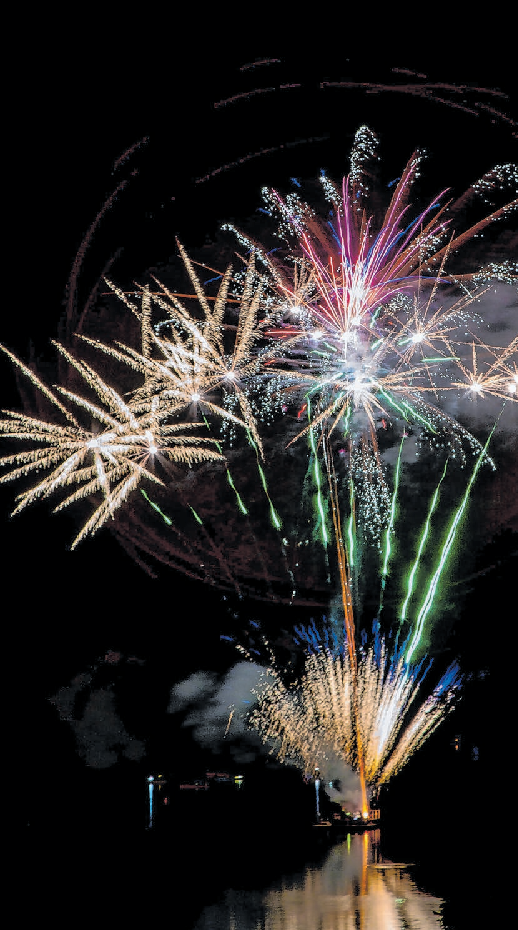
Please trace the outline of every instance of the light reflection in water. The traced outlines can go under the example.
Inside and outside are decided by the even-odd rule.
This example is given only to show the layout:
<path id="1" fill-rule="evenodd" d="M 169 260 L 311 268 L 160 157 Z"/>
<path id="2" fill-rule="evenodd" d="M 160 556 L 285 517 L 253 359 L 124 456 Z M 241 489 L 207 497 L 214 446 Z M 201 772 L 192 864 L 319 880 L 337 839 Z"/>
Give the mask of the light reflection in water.
<path id="1" fill-rule="evenodd" d="M 153 799 L 154 787 L 153 780 L 152 776 L 148 778 L 149 788 L 149 818 L 148 827 L 151 828 L 153 824 Z"/>
<path id="2" fill-rule="evenodd" d="M 218 903 L 204 908 L 193 930 L 301 930 L 426 930 L 438 930 L 443 927 L 440 916 L 441 900 L 419 890 L 410 877 L 409 864 L 379 861 L 379 830 L 350 836 L 333 846 L 322 863 L 281 879 L 263 891 L 228 889 Z"/>

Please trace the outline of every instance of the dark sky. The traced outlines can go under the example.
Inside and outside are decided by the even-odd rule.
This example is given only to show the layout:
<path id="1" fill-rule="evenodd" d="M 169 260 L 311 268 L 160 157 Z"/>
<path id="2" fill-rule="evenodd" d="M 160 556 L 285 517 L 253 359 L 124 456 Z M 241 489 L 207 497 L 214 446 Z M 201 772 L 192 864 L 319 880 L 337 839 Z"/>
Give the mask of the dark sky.
<path id="1" fill-rule="evenodd" d="M 459 193 L 493 164 L 515 158 L 517 99 L 475 89 L 491 88 L 509 96 L 514 87 L 498 54 L 473 55 L 461 64 L 409 49 L 373 61 L 345 48 L 342 56 L 287 54 L 271 40 L 251 55 L 235 47 L 198 53 L 195 41 L 183 55 L 163 44 L 110 43 L 100 30 L 85 53 L 71 41 L 56 55 L 53 43 L 25 51 L 25 72 L 31 80 L 13 94 L 10 138 L 12 165 L 6 179 L 16 195 L 17 209 L 10 226 L 14 263 L 14 301 L 3 311 L 1 341 L 27 359 L 30 341 L 42 362 L 52 357 L 48 344 L 63 323 L 65 290 L 77 249 L 102 204 L 122 180 L 129 182 L 95 232 L 78 280 L 77 305 L 80 309 L 107 260 L 123 248 L 111 274 L 123 283 L 174 254 L 174 236 L 194 249 L 213 239 L 221 222 L 247 217 L 256 209 L 262 184 L 288 185 L 289 177 L 314 177 L 323 166 L 335 177 L 346 171 L 353 133 L 365 122 L 380 134 L 387 175 L 395 176 L 416 146 L 430 151 L 423 173 L 423 190 L 431 195 L 449 185 Z M 10 521 L 8 516 L 15 488 L 7 486 L 0 495 L 8 624 L 8 655 L 18 670 L 17 691 L 23 712 L 18 734 L 30 733 L 35 721 L 52 719 L 41 703 L 112 648 L 143 659 L 157 671 L 163 695 L 174 680 L 212 663 L 229 664 L 218 635 L 231 625 L 226 603 L 218 596 L 165 569 L 152 581 L 133 565 L 106 530 L 71 553 L 66 549 L 77 525 L 73 514 L 50 516 L 45 504 Z M 15 406 L 17 394 L 8 364 L 0 362 L 5 406 Z M 114 169 L 120 156 L 145 137 L 149 139 Z M 437 85 L 426 98 L 414 88 L 428 82 Z M 137 687 L 143 695 L 150 684 L 145 670 Z M 329 87 L 332 82 L 356 83 L 360 87 Z M 466 84 L 462 95 L 450 87 Z"/>

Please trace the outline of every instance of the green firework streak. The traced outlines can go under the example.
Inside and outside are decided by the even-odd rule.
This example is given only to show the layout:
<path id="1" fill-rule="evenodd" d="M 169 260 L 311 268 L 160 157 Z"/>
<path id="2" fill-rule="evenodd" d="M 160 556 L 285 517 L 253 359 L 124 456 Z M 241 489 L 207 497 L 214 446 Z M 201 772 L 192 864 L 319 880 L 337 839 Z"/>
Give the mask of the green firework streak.
<path id="1" fill-rule="evenodd" d="M 374 325 L 378 316 L 381 311 L 381 306 L 380 304 L 375 310 L 371 319 L 370 326 L 369 328 L 373 328 Z"/>
<path id="2" fill-rule="evenodd" d="M 244 515 L 248 515 L 248 511 L 245 506 L 234 483 L 230 472 L 227 467 L 226 471 L 227 479 L 229 484 L 234 491 L 239 508 Z"/>
<path id="3" fill-rule="evenodd" d="M 398 493 L 402 451 L 405 437 L 403 436 L 400 446 L 397 460 L 393 492 L 388 523 L 385 536 L 385 553 L 382 570 L 383 586 L 384 588 L 384 580 L 388 572 L 388 564 L 391 552 L 391 538 L 393 531 L 395 517 L 397 493 Z"/>
<path id="4" fill-rule="evenodd" d="M 447 361 L 458 361 L 459 357 L 452 356 L 446 357 L 448 356 L 442 356 L 437 358 L 427 357 L 422 359 L 422 364 L 435 363 L 439 363 Z"/>
<path id="5" fill-rule="evenodd" d="M 170 526 L 172 525 L 172 521 L 167 515 L 163 513 L 159 506 L 153 501 L 149 497 L 145 490 L 140 489 L 143 496 L 153 509 L 158 513 L 159 513 L 162 518 L 167 525 Z"/>
<path id="6" fill-rule="evenodd" d="M 228 482 L 231 488 L 233 489 L 239 508 L 244 515 L 248 515 L 248 511 L 241 498 L 232 478 L 232 476 L 227 465 L 226 468 L 226 473 Z M 221 444 L 216 439 L 215 441 L 216 446 L 221 455 L 223 455 Z M 203 414 L 203 418 L 208 430 L 210 431 L 210 425 Z M 203 521 L 199 520 L 200 524 Z"/>
<path id="7" fill-rule="evenodd" d="M 314 477 L 317 489 L 317 507 L 319 515 L 320 527 L 321 535 L 323 544 L 327 549 L 328 537 L 325 521 L 325 514 L 322 497 L 321 482 L 321 477 L 317 451 L 315 443 L 314 430 L 311 428 L 309 432 L 310 445 L 314 459 Z M 309 404 L 308 406 L 308 414 L 309 412 Z"/>
<path id="8" fill-rule="evenodd" d="M 348 522 L 347 534 L 348 538 L 348 558 L 351 569 L 355 566 L 355 544 L 354 521 L 354 485 L 351 477 L 350 482 L 350 514 Z"/>
<path id="9" fill-rule="evenodd" d="M 417 618 L 414 634 L 406 656 L 406 661 L 409 662 L 420 640 L 426 619 L 431 609 L 441 575 L 456 537 L 457 531 L 467 505 L 471 489 L 473 485 L 496 427 L 496 422 L 486 442 L 478 457 L 463 498 L 454 516 L 441 552 L 436 570 L 431 580 L 422 606 Z"/>
<path id="10" fill-rule="evenodd" d="M 141 488 L 141 493 L 150 505 L 162 518 L 167 525 L 171 526 L 173 521 L 166 515 L 154 501 L 150 499 L 147 493 Z M 203 521 L 198 514 L 190 504 L 188 504 L 189 508 L 197 522 L 201 525 L 203 525 Z"/>
<path id="11" fill-rule="evenodd" d="M 427 517 L 421 536 L 416 557 L 409 576 L 406 597 L 401 609 L 400 618 L 400 623 L 405 622 L 408 605 L 413 592 L 415 577 L 419 564 L 429 533 L 431 519 L 436 508 L 439 497 L 440 487 L 445 476 L 448 462 L 446 461 L 443 473 L 432 498 Z"/>
<path id="12" fill-rule="evenodd" d="M 257 447 L 249 430 L 247 430 L 247 434 L 249 442 L 252 446 L 256 454 L 257 465 L 263 488 L 269 503 L 270 511 L 270 516 L 273 526 L 278 530 L 280 530 L 282 526 L 282 522 L 274 507 L 270 497 L 266 480 L 266 477 L 262 468 L 260 461 Z"/>
<path id="13" fill-rule="evenodd" d="M 402 399 L 401 403 L 403 407 L 408 411 L 412 417 L 420 422 L 428 428 L 432 433 L 437 434 L 437 430 L 433 426 L 431 422 L 420 414 L 416 409 Z"/>
<path id="14" fill-rule="evenodd" d="M 347 408 L 347 410 L 346 414 L 344 418 L 344 437 L 349 431 L 349 423 L 351 416 L 351 408 L 350 403 Z"/>
<path id="15" fill-rule="evenodd" d="M 437 432 L 429 421 L 420 414 L 418 412 L 415 408 L 403 401 L 401 401 L 401 405 L 397 404 L 393 398 L 382 389 L 380 387 L 379 391 L 382 396 L 386 399 L 393 408 L 399 411 L 405 420 L 414 419 L 424 424 L 432 433 L 436 434 Z"/>
<path id="16" fill-rule="evenodd" d="M 191 505 L 189 504 L 188 506 L 197 522 L 201 525 L 203 525 L 203 521 Z"/>

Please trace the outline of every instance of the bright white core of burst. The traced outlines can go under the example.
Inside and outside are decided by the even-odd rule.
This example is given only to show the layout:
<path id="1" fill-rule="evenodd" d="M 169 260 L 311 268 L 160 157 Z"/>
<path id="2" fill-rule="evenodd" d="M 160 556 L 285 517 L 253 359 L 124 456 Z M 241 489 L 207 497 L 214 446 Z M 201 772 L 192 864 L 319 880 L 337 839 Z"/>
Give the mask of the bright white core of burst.
<path id="1" fill-rule="evenodd" d="M 146 431 L 145 436 L 149 443 L 148 450 L 150 454 L 154 454 L 158 451 L 157 447 L 154 442 L 154 437 L 150 431 Z"/>
<path id="2" fill-rule="evenodd" d="M 97 438 L 91 439 L 87 444 L 87 448 L 92 449 L 99 448 L 106 444 L 110 442 L 114 437 L 113 433 L 109 433 L 101 436 Z"/>
<path id="3" fill-rule="evenodd" d="M 370 389 L 371 382 L 369 381 L 363 380 L 360 376 L 356 376 L 352 382 L 350 387 L 353 394 L 356 399 L 358 399 L 366 392 Z"/>

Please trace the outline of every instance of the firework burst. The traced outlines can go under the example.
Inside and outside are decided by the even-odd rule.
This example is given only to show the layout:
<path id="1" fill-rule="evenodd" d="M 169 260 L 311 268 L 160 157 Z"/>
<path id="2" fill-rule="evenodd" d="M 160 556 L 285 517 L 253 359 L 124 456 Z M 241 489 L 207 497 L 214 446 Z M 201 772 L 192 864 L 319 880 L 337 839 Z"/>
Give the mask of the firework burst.
<path id="1" fill-rule="evenodd" d="M 296 682 L 286 684 L 284 672 L 274 664 L 267 671 L 263 686 L 258 689 L 258 703 L 250 717 L 250 726 L 257 731 L 279 759 L 308 772 L 318 765 L 323 767 L 336 759 L 357 769 L 361 750 L 366 783 L 371 788 L 379 787 L 395 775 L 434 731 L 451 709 L 462 679 L 455 664 L 450 666 L 429 694 L 423 700 L 424 679 L 429 666 L 407 664 L 405 660 L 406 643 L 390 652 L 378 631 L 371 646 L 360 653 L 356 672 L 350 663 L 348 651 L 322 644 L 317 650 L 308 651 L 303 674 Z M 355 703 L 359 705 L 358 724 Z"/>
<path id="2" fill-rule="evenodd" d="M 28 368 L 7 349 L 0 347 L 52 405 L 59 416 L 66 421 L 65 425 L 36 419 L 13 411 L 3 411 L 6 418 L 0 422 L 0 432 L 7 438 L 28 444 L 29 448 L 1 459 L 0 465 L 11 470 L 0 479 L 2 483 L 33 475 L 43 470 L 49 472 L 44 479 L 19 496 L 16 513 L 38 500 L 64 490 L 66 495 L 55 509 L 55 513 L 83 498 L 101 496 L 101 500 L 72 544 L 73 549 L 84 536 L 96 532 L 121 506 L 132 492 L 144 481 L 160 485 L 164 482 L 154 472 L 155 462 L 167 467 L 168 461 L 188 466 L 201 461 L 219 461 L 223 456 L 213 448 L 214 440 L 189 434 L 201 424 L 172 423 L 162 413 L 154 399 L 148 404 L 133 408 L 85 362 L 75 358 L 62 346 L 55 343 L 57 349 L 80 375 L 98 402 L 61 387 L 56 390 L 68 403 L 68 407 Z M 81 416 L 94 425 L 89 429 L 82 425 Z"/>
<path id="3" fill-rule="evenodd" d="M 362 534 L 378 541 L 389 517 L 389 495 L 382 450 L 410 432 L 463 462 L 468 450 L 479 456 L 484 446 L 448 412 L 448 399 L 456 394 L 516 402 L 516 337 L 505 347 L 491 346 L 482 341 L 475 306 L 487 286 L 475 283 L 490 271 L 452 275 L 446 266 L 466 242 L 517 207 L 517 200 L 502 205 L 460 234 L 452 224 L 475 195 L 490 200 L 497 188 L 516 183 L 516 172 L 506 164 L 491 171 L 456 202 L 444 201 L 443 191 L 412 219 L 410 197 L 421 166 L 421 153 L 412 155 L 380 219 L 373 205 L 380 200 L 371 182 L 378 159 L 376 136 L 363 126 L 356 135 L 349 176 L 340 188 L 322 177 L 328 212 L 320 214 L 295 194 L 282 198 L 276 191 L 266 191 L 268 211 L 279 219 L 279 249 L 271 251 L 241 235 L 250 251 L 239 271 L 214 272 L 219 282 L 215 296 L 209 295 L 181 244 L 179 250 L 193 294 L 176 294 L 152 275 L 153 286 L 138 287 L 139 301 L 107 282 L 141 328 L 137 346 L 129 340 L 103 344 L 93 331 L 80 337 L 112 366 L 116 361 L 133 379 L 129 392 L 112 389 L 100 369 L 78 359 L 63 345 L 60 354 L 88 388 L 87 397 L 70 389 L 69 381 L 52 391 L 12 354 L 6 353 L 46 397 L 63 426 L 8 411 L 2 429 L 5 436 L 30 447 L 1 461 L 9 471 L 3 480 L 15 480 L 44 467 L 51 474 L 20 498 L 19 509 L 68 485 L 77 485 L 65 505 L 92 495 L 97 516 L 87 523 L 77 539 L 98 528 L 114 513 L 144 480 L 154 485 L 158 498 L 141 498 L 139 511 L 171 525 L 169 511 L 183 477 L 190 487 L 188 509 L 199 526 L 202 496 L 189 465 L 195 462 L 215 462 L 225 452 L 230 462 L 220 470 L 234 490 L 232 504 L 245 516 L 249 512 L 235 481 L 255 470 L 277 534 L 281 526 L 267 486 L 282 456 L 271 453 L 307 435 L 309 471 L 316 486 L 321 539 L 327 539 L 325 476 L 338 453 L 345 464 L 347 496 Z M 288 548 L 299 531 L 293 527 L 295 509 L 289 501 L 283 534 L 275 543 L 284 575 L 290 577 L 307 562 L 299 550 L 289 562 Z M 134 544 L 173 564 L 177 553 L 155 527 L 148 538 L 140 530 Z M 242 558 L 271 570 L 271 563 L 251 527 L 254 550 Z M 513 263 L 492 264 L 491 279 L 516 280 Z M 167 477 L 166 461 L 187 466 L 185 473 Z M 308 541 L 308 530 L 296 543 L 298 549 Z M 210 513 L 211 523 L 220 520 L 222 511 Z M 202 434 L 189 435 L 197 422 Z M 199 546 L 192 562 L 201 563 Z M 221 507 L 222 495 L 216 495 L 215 508 Z"/>
<path id="4" fill-rule="evenodd" d="M 476 330 L 479 320 L 473 310 L 487 289 L 474 283 L 484 278 L 483 274 L 451 274 L 446 266 L 463 246 L 489 225 L 506 218 L 518 207 L 518 200 L 510 201 L 458 235 L 452 225 L 472 197 L 518 183 L 515 166 L 505 165 L 492 170 L 457 201 L 442 202 L 445 190 L 413 219 L 409 219 L 411 193 L 420 168 L 422 154 L 415 152 L 398 180 L 386 212 L 379 221 L 369 210 L 371 164 L 377 160 L 377 138 L 364 126 L 357 134 L 351 160 L 351 173 L 340 190 L 324 175 L 322 179 L 325 194 L 332 206 L 330 218 L 317 213 L 295 193 L 283 199 L 275 190 L 264 190 L 269 214 L 278 219 L 277 235 L 285 246 L 268 253 L 263 246 L 235 230 L 242 241 L 256 250 L 269 279 L 272 311 L 280 317 L 280 324 L 269 328 L 268 335 L 279 342 L 279 365 L 283 370 L 285 392 L 301 400 L 310 420 L 297 436 L 316 429 L 342 433 L 354 444 L 365 438 L 378 458 L 378 431 L 398 422 L 426 434 L 430 441 L 444 443 L 461 457 L 467 443 L 475 453 L 481 445 L 440 406 L 446 389 L 458 389 L 466 370 L 462 360 L 467 332 L 493 357 L 493 365 L 484 380 L 484 391 L 495 397 L 513 397 L 515 381 L 507 363 L 516 352 L 516 340 L 505 350 L 483 344 Z M 492 278 L 516 282 L 516 271 L 506 263 L 492 267 Z M 453 300 L 445 294 L 461 285 L 462 293 Z"/>

